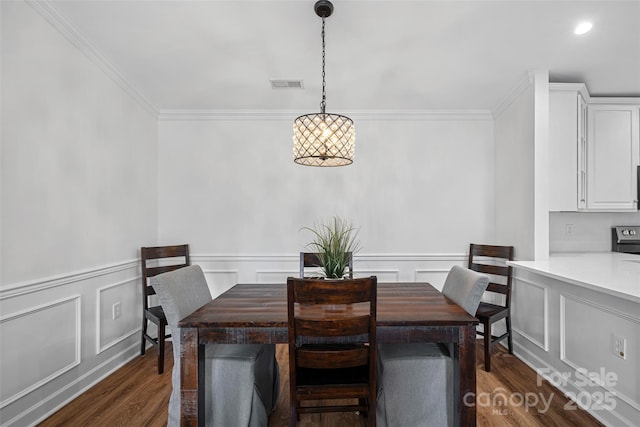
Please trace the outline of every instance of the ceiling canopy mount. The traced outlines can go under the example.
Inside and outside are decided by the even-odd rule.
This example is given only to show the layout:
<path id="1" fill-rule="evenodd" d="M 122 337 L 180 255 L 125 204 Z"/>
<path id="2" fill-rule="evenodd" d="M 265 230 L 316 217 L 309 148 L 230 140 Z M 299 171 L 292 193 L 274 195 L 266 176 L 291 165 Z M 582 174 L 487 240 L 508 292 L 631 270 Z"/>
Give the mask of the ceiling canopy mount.
<path id="1" fill-rule="evenodd" d="M 315 11 L 318 16 L 322 18 L 326 18 L 330 16 L 333 12 L 333 5 L 330 1 L 326 0 L 320 0 L 315 3 L 314 8 Z"/>

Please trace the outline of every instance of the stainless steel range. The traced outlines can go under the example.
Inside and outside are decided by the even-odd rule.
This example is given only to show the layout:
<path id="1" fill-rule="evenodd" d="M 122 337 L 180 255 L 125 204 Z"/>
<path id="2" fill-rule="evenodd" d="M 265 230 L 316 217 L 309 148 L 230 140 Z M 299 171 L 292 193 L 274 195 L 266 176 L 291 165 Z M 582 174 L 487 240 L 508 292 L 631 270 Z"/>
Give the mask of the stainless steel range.
<path id="1" fill-rule="evenodd" d="M 612 228 L 612 251 L 633 254 L 640 254 L 640 226 L 617 226 Z"/>

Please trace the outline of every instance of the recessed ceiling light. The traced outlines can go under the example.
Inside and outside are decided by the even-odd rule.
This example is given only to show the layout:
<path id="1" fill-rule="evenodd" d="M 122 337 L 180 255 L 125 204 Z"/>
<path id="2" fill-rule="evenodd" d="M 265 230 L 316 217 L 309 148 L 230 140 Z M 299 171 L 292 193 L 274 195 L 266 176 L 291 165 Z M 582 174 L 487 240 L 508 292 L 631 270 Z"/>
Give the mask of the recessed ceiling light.
<path id="1" fill-rule="evenodd" d="M 575 28 L 574 33 L 574 34 L 579 35 L 585 34 L 591 30 L 593 26 L 591 22 L 582 22 Z"/>

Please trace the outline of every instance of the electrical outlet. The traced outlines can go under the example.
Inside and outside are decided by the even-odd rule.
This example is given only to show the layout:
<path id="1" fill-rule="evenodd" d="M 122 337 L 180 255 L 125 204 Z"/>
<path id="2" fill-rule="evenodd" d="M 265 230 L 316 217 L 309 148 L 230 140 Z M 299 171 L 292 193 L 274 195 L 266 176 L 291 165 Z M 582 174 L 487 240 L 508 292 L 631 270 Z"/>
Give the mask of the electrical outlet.
<path id="1" fill-rule="evenodd" d="M 567 237 L 571 237 L 573 234 L 573 224 L 565 224 L 565 236 Z"/>
<path id="2" fill-rule="evenodd" d="M 613 335 L 613 351 L 614 355 L 624 360 L 626 359 L 626 339 L 615 335 Z"/>
<path id="3" fill-rule="evenodd" d="M 118 302 L 114 303 L 112 307 L 112 319 L 114 320 L 120 318 L 121 314 L 121 304 L 119 300 Z"/>

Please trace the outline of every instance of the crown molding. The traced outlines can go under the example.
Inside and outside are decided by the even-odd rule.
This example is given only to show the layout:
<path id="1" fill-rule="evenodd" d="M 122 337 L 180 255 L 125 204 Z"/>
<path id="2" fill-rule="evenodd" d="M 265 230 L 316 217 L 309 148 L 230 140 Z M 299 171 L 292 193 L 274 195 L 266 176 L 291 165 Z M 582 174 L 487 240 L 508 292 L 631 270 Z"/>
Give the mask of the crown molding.
<path id="1" fill-rule="evenodd" d="M 30 6 L 88 58 L 102 70 L 107 76 L 117 84 L 140 105 L 155 118 L 158 119 L 158 111 L 150 101 L 139 91 L 134 83 L 104 54 L 84 35 L 72 24 L 71 24 L 50 0 L 29 0 L 25 2 Z"/>
<path id="2" fill-rule="evenodd" d="M 158 120 L 161 121 L 277 121 L 288 120 L 292 121 L 301 114 L 299 112 L 272 110 L 220 110 L 198 109 L 168 110 L 159 110 Z"/>
<path id="3" fill-rule="evenodd" d="M 589 104 L 613 104 L 632 105 L 636 105 L 640 104 L 640 97 L 600 97 L 602 96 L 595 97 L 591 96 L 588 101 Z"/>
<path id="4" fill-rule="evenodd" d="M 357 121 L 477 121 L 493 121 L 492 111 L 486 110 L 392 110 L 357 110 L 355 111 L 341 111 L 341 114 L 346 115 Z M 282 110 L 206 110 L 159 110 L 158 121 L 288 121 L 292 121 L 300 115 L 300 111 Z"/>
<path id="5" fill-rule="evenodd" d="M 514 86 L 506 97 L 496 105 L 492 112 L 494 119 L 498 118 L 524 93 L 526 89 L 533 85 L 534 72 L 528 72 L 520 81 L 519 83 Z"/>
<path id="6" fill-rule="evenodd" d="M 580 93 L 583 98 L 586 102 L 590 102 L 591 98 L 588 90 L 586 84 L 582 83 L 562 83 L 550 82 L 549 87 L 550 91 L 555 92 L 573 92 Z"/>
<path id="7" fill-rule="evenodd" d="M 610 96 L 602 95 L 594 96 L 590 94 L 586 84 L 582 83 L 559 83 L 551 82 L 549 85 L 550 91 L 557 92 L 573 92 L 580 93 L 586 103 L 591 104 L 611 104 L 632 105 L 636 105 L 640 104 L 640 97 L 634 96 Z"/>
<path id="8" fill-rule="evenodd" d="M 393 121 L 492 121 L 493 117 L 491 111 L 487 110 L 372 110 L 370 111 L 355 111 L 349 114 L 356 119 L 365 121 L 369 120 L 374 121 L 380 120 Z"/>

